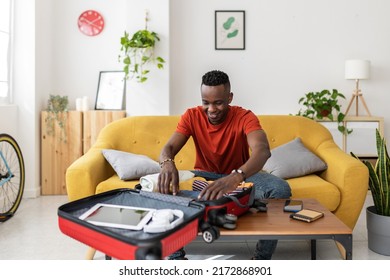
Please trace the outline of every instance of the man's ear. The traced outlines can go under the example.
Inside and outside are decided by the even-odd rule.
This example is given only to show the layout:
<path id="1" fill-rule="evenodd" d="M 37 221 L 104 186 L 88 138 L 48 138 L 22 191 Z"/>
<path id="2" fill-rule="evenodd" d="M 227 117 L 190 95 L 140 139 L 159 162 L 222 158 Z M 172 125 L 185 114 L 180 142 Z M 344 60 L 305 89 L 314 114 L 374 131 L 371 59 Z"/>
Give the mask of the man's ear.
<path id="1" fill-rule="evenodd" d="M 228 104 L 230 104 L 231 103 L 233 99 L 233 95 L 234 95 L 231 91 L 229 94 Z"/>

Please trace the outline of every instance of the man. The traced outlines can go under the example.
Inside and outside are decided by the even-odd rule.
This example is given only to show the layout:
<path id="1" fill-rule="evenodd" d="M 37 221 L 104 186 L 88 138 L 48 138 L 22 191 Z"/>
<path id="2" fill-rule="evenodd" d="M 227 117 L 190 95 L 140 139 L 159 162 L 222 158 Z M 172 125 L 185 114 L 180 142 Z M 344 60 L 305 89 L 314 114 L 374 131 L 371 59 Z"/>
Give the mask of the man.
<path id="1" fill-rule="evenodd" d="M 261 126 L 257 117 L 250 111 L 237 106 L 230 106 L 233 96 L 228 75 L 221 71 L 215 70 L 207 73 L 202 77 L 201 90 L 202 106 L 191 108 L 184 113 L 179 122 L 176 130 L 162 150 L 160 157 L 161 171 L 158 180 L 158 187 L 160 192 L 166 194 L 171 192 L 175 195 L 179 190 L 179 181 L 178 172 L 173 159 L 190 137 L 193 137 L 196 149 L 196 159 L 194 169 L 195 176 L 203 177 L 213 181 L 209 186 L 201 191 L 199 198 L 207 200 L 216 199 L 233 190 L 243 181 L 252 182 L 255 192 L 255 199 L 274 198 L 288 198 L 292 195 L 290 188 L 286 181 L 265 172 L 260 172 L 266 161 L 271 155 L 266 135 Z M 260 240 L 257 244 L 253 259 L 271 259 L 277 244 L 277 240 Z M 171 259 L 183 259 L 185 254 L 184 249 L 172 254 Z"/>

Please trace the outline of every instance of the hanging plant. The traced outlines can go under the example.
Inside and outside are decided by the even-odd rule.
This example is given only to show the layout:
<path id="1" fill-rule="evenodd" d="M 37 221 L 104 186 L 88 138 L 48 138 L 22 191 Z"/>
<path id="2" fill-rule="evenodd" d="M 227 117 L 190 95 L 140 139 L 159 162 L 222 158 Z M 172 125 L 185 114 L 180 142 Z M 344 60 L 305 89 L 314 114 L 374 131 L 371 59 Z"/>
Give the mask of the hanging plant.
<path id="1" fill-rule="evenodd" d="M 321 120 L 324 119 L 328 119 L 332 121 L 336 121 L 338 124 L 338 130 L 343 134 L 350 134 L 352 130 L 346 128 L 343 122 L 345 115 L 341 111 L 341 106 L 339 103 L 339 99 L 345 99 L 345 96 L 336 89 L 334 89 L 331 91 L 325 89 L 319 92 L 309 92 L 299 99 L 298 103 L 306 107 L 304 109 L 300 109 L 297 115 L 306 117 L 314 120 L 317 119 Z"/>
<path id="2" fill-rule="evenodd" d="M 150 70 L 146 67 L 150 64 L 155 64 L 158 69 L 163 69 L 165 61 L 161 56 L 156 57 L 154 52 L 156 42 L 161 41 L 157 33 L 149 31 L 147 27 L 148 18 L 146 13 L 145 22 L 145 29 L 135 32 L 132 36 L 127 32 L 125 31 L 123 36 L 120 41 L 121 45 L 121 53 L 119 56 L 119 61 L 124 64 L 123 69 L 125 73 L 125 78 L 130 79 L 135 78 L 137 81 L 142 83 L 147 81 Z"/>
<path id="3" fill-rule="evenodd" d="M 60 141 L 66 142 L 67 138 L 66 131 L 66 122 L 67 116 L 66 112 L 68 111 L 68 104 L 69 104 L 67 96 L 54 95 L 50 95 L 47 106 L 46 110 L 48 113 L 45 119 L 46 125 L 46 130 L 48 135 L 53 135 L 54 137 L 55 131 L 55 125 L 57 124 L 60 129 Z"/>

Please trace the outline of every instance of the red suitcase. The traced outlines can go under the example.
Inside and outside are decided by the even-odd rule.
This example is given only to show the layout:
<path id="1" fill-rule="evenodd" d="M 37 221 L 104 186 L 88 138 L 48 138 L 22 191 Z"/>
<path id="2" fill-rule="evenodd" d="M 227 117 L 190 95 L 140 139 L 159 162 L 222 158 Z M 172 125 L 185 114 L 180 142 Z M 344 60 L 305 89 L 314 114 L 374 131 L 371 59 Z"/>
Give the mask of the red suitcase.
<path id="1" fill-rule="evenodd" d="M 199 203 L 204 205 L 205 208 L 202 221 L 199 229 L 202 233 L 205 242 L 210 243 L 217 239 L 220 235 L 219 228 L 222 227 L 228 229 L 235 229 L 238 217 L 247 212 L 254 203 L 254 192 L 252 187 L 247 187 L 243 188 L 239 188 L 235 191 L 228 194 L 219 199 L 213 200 L 197 200 L 198 191 L 180 191 L 178 195 L 185 197 L 190 197 L 194 199 Z M 199 182 L 200 185 L 206 182 Z"/>
<path id="2" fill-rule="evenodd" d="M 59 227 L 62 233 L 71 237 L 102 252 L 108 256 L 118 259 L 161 259 L 168 256 L 189 243 L 198 235 L 200 225 L 203 221 L 204 205 L 195 202 L 190 198 L 126 189 L 119 189 L 95 195 L 64 204 L 58 208 L 58 217 Z M 158 209 L 179 209 L 184 213 L 183 222 L 172 229 L 158 233 L 150 233 L 138 230 L 133 230 L 101 226 L 96 225 L 78 218 L 97 203 L 139 207 Z"/>

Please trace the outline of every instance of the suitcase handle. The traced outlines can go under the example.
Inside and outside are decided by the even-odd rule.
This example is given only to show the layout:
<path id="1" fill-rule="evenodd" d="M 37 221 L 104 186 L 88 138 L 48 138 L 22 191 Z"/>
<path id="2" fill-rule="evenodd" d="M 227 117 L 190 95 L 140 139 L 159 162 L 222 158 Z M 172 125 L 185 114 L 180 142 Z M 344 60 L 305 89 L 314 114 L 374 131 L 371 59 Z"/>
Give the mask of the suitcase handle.
<path id="1" fill-rule="evenodd" d="M 225 197 L 230 199 L 236 203 L 239 207 L 244 208 L 249 207 L 253 205 L 255 196 L 254 195 L 254 191 L 252 188 L 251 191 L 249 199 L 247 204 L 242 204 L 237 197 L 233 195 L 229 195 L 225 196 Z"/>

